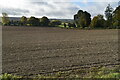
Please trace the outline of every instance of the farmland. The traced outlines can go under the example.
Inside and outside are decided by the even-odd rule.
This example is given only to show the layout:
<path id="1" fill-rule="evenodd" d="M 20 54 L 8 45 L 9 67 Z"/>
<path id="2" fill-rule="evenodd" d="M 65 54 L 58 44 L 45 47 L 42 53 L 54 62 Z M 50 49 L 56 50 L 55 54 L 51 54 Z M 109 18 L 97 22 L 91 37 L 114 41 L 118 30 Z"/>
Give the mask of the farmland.
<path id="1" fill-rule="evenodd" d="M 4 26 L 2 29 L 2 39 L 3 43 L 2 48 L 2 60 L 3 73 L 7 73 L 25 76 L 30 76 L 40 74 L 46 74 L 55 72 L 60 71 L 65 71 L 74 69 L 78 69 L 82 67 L 89 67 L 103 65 L 114 65 L 119 64 L 118 53 L 118 30 L 116 29 L 90 30 L 68 29 L 52 27 L 20 27 Z"/>

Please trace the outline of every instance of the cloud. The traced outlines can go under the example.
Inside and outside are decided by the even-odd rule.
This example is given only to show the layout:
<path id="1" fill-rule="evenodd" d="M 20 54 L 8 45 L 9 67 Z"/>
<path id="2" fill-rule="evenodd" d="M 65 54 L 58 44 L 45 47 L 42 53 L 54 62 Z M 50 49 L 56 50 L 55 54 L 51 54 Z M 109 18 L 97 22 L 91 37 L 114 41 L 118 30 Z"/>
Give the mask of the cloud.
<path id="1" fill-rule="evenodd" d="M 1 6 L 2 10 L 0 10 L 0 13 L 5 12 L 9 14 L 7 15 L 14 16 L 21 16 L 23 15 L 28 17 L 32 16 L 39 17 L 46 16 L 50 18 L 73 18 L 73 15 L 77 13 L 77 11 L 81 9 L 86 11 L 90 12 L 92 16 L 94 16 L 100 13 L 100 14 L 104 14 L 104 11 L 106 7 L 108 4 L 109 3 L 111 3 L 114 8 L 118 5 L 115 3 L 114 2 L 116 2 L 120 0 L 114 0 L 115 1 L 113 2 L 113 0 L 108 0 L 107 1 L 106 3 L 106 0 L 49 0 L 49 3 L 48 0 L 18 0 L 20 1 L 16 0 L 0 0 L 3 2 L 1 3 L 0 4 L 0 8 Z"/>
<path id="2" fill-rule="evenodd" d="M 22 15 L 30 12 L 29 11 L 29 10 L 22 9 L 16 8 L 2 8 L 2 12 L 4 12 L 10 15 Z"/>
<path id="3" fill-rule="evenodd" d="M 86 3 L 82 6 L 80 6 L 80 9 L 86 11 L 88 11 L 92 16 L 92 18 L 97 15 L 100 14 L 104 15 L 106 7 L 109 5 L 107 4 L 111 4 L 111 6 L 115 9 L 116 8 L 118 3 L 116 2 L 88 2 Z M 83 2 L 81 2 L 77 5 L 82 4 L 83 4 Z"/>
<path id="4" fill-rule="evenodd" d="M 14 3 L 10 3 L 10 4 L 6 6 L 2 4 L 2 9 L 1 13 L 4 12 L 8 13 L 8 15 L 13 15 L 15 16 L 20 15 L 24 15 L 29 17 L 32 16 L 42 17 L 43 16 L 47 16 L 51 18 L 73 18 L 73 16 L 76 12 L 77 11 L 79 10 L 79 6 L 69 2 L 56 2 L 50 1 L 52 2 L 39 1 L 41 2 L 32 1 L 32 0 L 28 2 L 27 1 L 27 0 L 26 1 L 26 2 L 23 3 L 23 2 L 19 4 L 16 2 L 17 5 L 16 6 L 14 1 Z"/>
<path id="5" fill-rule="evenodd" d="M 73 14 L 75 14 L 78 9 L 79 11 L 79 6 L 75 5 L 71 3 L 67 3 L 61 2 L 63 3 L 57 2 L 49 2 L 51 3 L 47 3 L 41 4 L 42 3 L 37 3 L 36 8 L 38 10 L 34 11 L 35 16 L 36 15 L 45 15 L 51 17 L 55 17 L 58 18 L 56 17 L 63 18 L 72 18 Z M 31 14 L 33 12 L 32 10 Z"/>

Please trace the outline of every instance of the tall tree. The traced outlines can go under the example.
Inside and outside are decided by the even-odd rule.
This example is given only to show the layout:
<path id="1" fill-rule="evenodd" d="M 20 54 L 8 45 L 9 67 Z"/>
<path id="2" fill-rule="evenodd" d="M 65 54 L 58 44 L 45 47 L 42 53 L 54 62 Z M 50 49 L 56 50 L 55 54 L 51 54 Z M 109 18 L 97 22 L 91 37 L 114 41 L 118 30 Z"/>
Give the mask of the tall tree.
<path id="1" fill-rule="evenodd" d="M 21 25 L 24 25 L 24 27 L 27 23 L 27 18 L 24 16 L 22 16 L 20 20 L 21 21 Z"/>
<path id="2" fill-rule="evenodd" d="M 74 20 L 78 28 L 79 27 L 83 27 L 81 28 L 88 27 L 89 26 L 91 21 L 91 17 L 90 13 L 89 13 L 86 11 L 79 10 L 77 14 L 74 15 Z"/>
<path id="3" fill-rule="evenodd" d="M 5 25 L 9 25 L 10 21 L 7 13 L 2 13 L 2 24 Z"/>
<path id="4" fill-rule="evenodd" d="M 113 15 L 113 25 L 118 28 L 120 28 L 120 6 L 119 6 L 114 10 Z"/>
<path id="5" fill-rule="evenodd" d="M 107 25 L 108 27 L 112 26 L 112 15 L 113 9 L 109 3 L 108 6 L 106 8 L 105 12 L 105 16 L 107 20 Z"/>

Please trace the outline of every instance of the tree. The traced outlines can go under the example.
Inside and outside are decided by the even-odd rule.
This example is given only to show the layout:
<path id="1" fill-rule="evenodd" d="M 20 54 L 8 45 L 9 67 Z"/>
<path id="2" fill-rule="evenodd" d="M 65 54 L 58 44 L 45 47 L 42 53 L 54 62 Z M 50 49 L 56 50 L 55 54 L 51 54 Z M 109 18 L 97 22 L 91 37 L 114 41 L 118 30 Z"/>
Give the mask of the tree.
<path id="1" fill-rule="evenodd" d="M 28 19 L 28 24 L 31 26 L 39 26 L 40 25 L 39 20 L 39 19 L 32 16 Z"/>
<path id="2" fill-rule="evenodd" d="M 48 18 L 44 16 L 40 19 L 41 26 L 48 26 L 50 22 Z"/>
<path id="3" fill-rule="evenodd" d="M 90 26 L 92 28 L 105 28 L 106 27 L 105 18 L 104 20 L 103 15 L 100 15 L 100 14 L 96 16 L 92 19 Z"/>
<path id="4" fill-rule="evenodd" d="M 2 13 L 2 24 L 5 25 L 9 25 L 10 21 L 7 13 Z"/>
<path id="5" fill-rule="evenodd" d="M 120 28 L 120 6 L 119 6 L 114 10 L 113 15 L 113 26 L 117 28 Z"/>
<path id="6" fill-rule="evenodd" d="M 109 3 L 108 6 L 106 8 L 105 12 L 105 16 L 107 20 L 107 26 L 110 27 L 112 26 L 112 15 L 113 9 Z"/>
<path id="7" fill-rule="evenodd" d="M 21 25 L 24 25 L 24 27 L 27 23 L 27 18 L 24 16 L 22 16 L 20 20 L 21 21 Z"/>
<path id="8" fill-rule="evenodd" d="M 76 27 L 80 27 L 84 28 L 89 26 L 91 21 L 91 17 L 90 13 L 89 13 L 86 11 L 79 10 L 77 14 L 74 15 L 75 24 L 78 26 Z"/>

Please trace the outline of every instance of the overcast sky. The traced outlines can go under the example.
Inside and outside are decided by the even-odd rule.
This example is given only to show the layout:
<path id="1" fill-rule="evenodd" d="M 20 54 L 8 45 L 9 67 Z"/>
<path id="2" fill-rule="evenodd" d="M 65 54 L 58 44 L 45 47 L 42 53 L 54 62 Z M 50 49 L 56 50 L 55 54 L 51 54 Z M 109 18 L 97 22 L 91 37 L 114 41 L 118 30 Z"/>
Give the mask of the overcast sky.
<path id="1" fill-rule="evenodd" d="M 73 19 L 73 15 L 77 13 L 78 10 L 82 10 L 87 11 L 92 15 L 92 17 L 98 14 L 104 14 L 105 9 L 108 4 L 112 4 L 110 5 L 115 9 L 118 5 L 118 3 L 120 0 L 0 0 L 0 17 L 2 13 L 2 12 L 6 12 L 8 15 L 9 16 L 17 16 L 21 17 L 23 15 L 28 17 L 33 16 L 38 17 L 47 16 L 49 18 L 60 18 L 69 19 Z"/>

